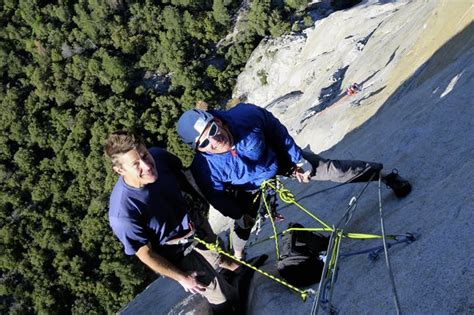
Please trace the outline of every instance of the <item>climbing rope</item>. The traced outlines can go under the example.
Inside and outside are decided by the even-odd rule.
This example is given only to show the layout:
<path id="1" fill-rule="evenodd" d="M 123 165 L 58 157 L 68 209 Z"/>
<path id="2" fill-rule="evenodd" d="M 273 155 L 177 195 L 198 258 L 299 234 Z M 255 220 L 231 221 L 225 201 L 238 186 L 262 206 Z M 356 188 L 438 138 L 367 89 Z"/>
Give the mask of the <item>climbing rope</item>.
<path id="1" fill-rule="evenodd" d="M 315 294 L 314 290 L 309 289 L 307 290 L 302 290 L 292 285 L 280 278 L 274 276 L 236 257 L 223 250 L 217 243 L 213 244 L 214 243 L 209 243 L 195 236 L 194 235 L 193 239 L 202 244 L 209 250 L 215 251 L 220 254 L 230 258 L 247 267 L 252 269 L 265 276 L 277 282 L 293 291 L 299 295 L 304 303 L 310 294 Z"/>
<path id="2" fill-rule="evenodd" d="M 391 283 L 392 290 L 394 302 L 396 310 L 397 315 L 401 314 L 400 313 L 400 307 L 399 300 L 396 288 L 390 261 L 388 253 L 388 250 L 385 235 L 385 228 L 384 224 L 382 204 L 381 193 L 381 175 L 379 175 L 378 185 L 379 191 L 378 195 L 379 199 L 379 210 L 381 230 L 383 238 L 382 239 L 385 256 L 385 260 L 389 275 Z"/>
<path id="3" fill-rule="evenodd" d="M 267 180 L 262 183 L 262 187 L 263 189 L 267 186 L 273 189 L 278 193 L 281 200 L 286 203 L 295 205 L 297 207 L 304 212 L 309 216 L 318 222 L 324 227 L 330 229 L 331 229 L 330 226 L 310 212 L 296 201 L 294 196 L 288 189 L 284 188 L 283 189 L 283 184 L 277 179 L 269 179 L 271 180 Z M 277 185 L 273 183 L 278 183 L 278 185 Z"/>
<path id="4" fill-rule="evenodd" d="M 272 226 L 274 239 L 275 239 L 275 247 L 277 259 L 278 260 L 280 259 L 279 248 L 279 243 L 277 235 L 278 235 L 276 227 L 272 213 L 269 205 L 264 195 L 262 197 L 265 207 L 268 217 L 270 220 Z M 262 188 L 262 196 L 264 191 Z"/>
<path id="5" fill-rule="evenodd" d="M 311 310 L 311 315 L 317 314 L 326 285 L 327 275 L 332 272 L 330 268 L 330 263 L 329 263 L 331 259 L 334 254 L 334 248 L 336 235 L 336 231 L 337 230 L 333 229 L 330 236 L 327 252 L 321 278 L 319 283 L 318 288 L 317 294 L 315 299 L 313 302 Z"/>
<path id="6" fill-rule="evenodd" d="M 353 181 L 359 177 L 363 176 L 370 168 L 371 167 L 367 167 L 365 170 L 360 173 L 355 175 L 351 178 L 346 181 L 329 187 L 318 191 L 316 191 L 308 195 L 304 196 L 301 199 L 300 197 L 300 201 L 306 199 L 304 198 L 312 197 L 318 194 L 332 190 L 348 184 L 353 182 Z"/>
<path id="7" fill-rule="evenodd" d="M 364 186 L 356 197 L 354 196 L 350 201 L 347 209 L 344 214 L 336 225 L 337 230 L 345 219 L 344 226 L 346 226 L 352 217 L 354 213 L 357 206 L 358 201 L 366 190 L 368 186 L 372 180 L 375 176 L 375 172 L 364 185 Z"/>
<path id="8" fill-rule="evenodd" d="M 311 314 L 313 315 L 317 314 L 320 304 L 323 302 L 327 304 L 328 312 L 332 314 L 337 313 L 337 309 L 332 305 L 332 295 L 337 274 L 337 264 L 338 258 L 343 256 L 339 254 L 339 249 L 340 241 L 343 235 L 342 231 L 334 227 L 331 239 L 332 239 L 334 235 L 334 239 L 327 250 L 331 252 L 330 261 L 325 263 L 325 267 L 319 287 L 317 297 L 314 302 L 312 307 Z M 397 315 L 401 314 L 399 300 L 389 257 L 388 252 L 387 235 L 385 235 L 385 229 L 383 215 L 383 211 L 381 195 L 381 175 L 379 175 L 378 186 L 379 211 L 383 245 L 383 249 L 385 256 L 385 261 L 390 279 L 394 302 Z M 412 242 L 414 238 L 413 234 L 408 234 L 404 240 L 398 240 L 398 242 Z M 368 251 L 363 251 L 344 256 L 357 255 Z M 331 283 L 327 281 L 329 275 L 331 275 Z M 372 252 L 379 248 L 367 250 Z M 390 236 L 396 239 L 397 239 L 397 236 Z M 327 297 L 327 291 L 329 291 L 329 297 Z"/>
<path id="9" fill-rule="evenodd" d="M 337 277 L 338 264 L 340 256 L 339 252 L 342 239 L 344 235 L 343 231 L 340 227 L 342 223 L 345 228 L 352 217 L 356 209 L 358 200 L 365 191 L 368 185 L 375 175 L 373 174 L 356 197 L 352 197 L 344 214 L 336 225 L 332 227 L 332 231 L 328 251 L 328 255 L 326 258 L 322 275 L 319 285 L 317 298 L 314 300 L 311 311 L 311 315 L 316 315 L 320 305 L 323 301 L 327 306 L 330 313 L 335 313 L 337 312 L 335 308 L 332 304 L 332 300 L 334 288 Z M 330 276 L 330 282 L 327 281 Z"/>

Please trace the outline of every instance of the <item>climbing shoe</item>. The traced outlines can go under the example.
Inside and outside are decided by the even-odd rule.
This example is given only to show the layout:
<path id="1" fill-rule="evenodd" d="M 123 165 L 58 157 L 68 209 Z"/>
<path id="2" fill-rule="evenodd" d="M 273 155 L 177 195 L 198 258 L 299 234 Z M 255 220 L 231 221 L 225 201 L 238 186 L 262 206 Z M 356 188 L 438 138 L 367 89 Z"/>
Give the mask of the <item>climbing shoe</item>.
<path id="1" fill-rule="evenodd" d="M 410 183 L 399 175 L 398 174 L 398 170 L 394 169 L 391 173 L 383 177 L 382 180 L 388 187 L 392 189 L 395 195 L 399 198 L 405 197 L 406 196 L 410 193 L 412 188 Z"/>

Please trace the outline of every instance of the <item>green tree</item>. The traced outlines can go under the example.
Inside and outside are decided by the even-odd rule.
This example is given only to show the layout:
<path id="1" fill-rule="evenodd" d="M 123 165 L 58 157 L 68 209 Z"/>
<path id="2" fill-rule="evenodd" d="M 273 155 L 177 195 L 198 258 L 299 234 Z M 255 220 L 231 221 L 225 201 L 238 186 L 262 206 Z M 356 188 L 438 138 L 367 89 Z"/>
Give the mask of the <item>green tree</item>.
<path id="1" fill-rule="evenodd" d="M 289 8 L 298 10 L 302 10 L 307 6 L 310 1 L 306 0 L 286 0 L 285 2 L 285 6 L 289 7 Z"/>
<path id="2" fill-rule="evenodd" d="M 217 22 L 222 25 L 227 26 L 230 21 L 230 17 L 228 13 L 227 6 L 231 3 L 227 0 L 214 0 L 213 3 L 212 9 L 213 9 L 212 13 L 215 20 Z"/>

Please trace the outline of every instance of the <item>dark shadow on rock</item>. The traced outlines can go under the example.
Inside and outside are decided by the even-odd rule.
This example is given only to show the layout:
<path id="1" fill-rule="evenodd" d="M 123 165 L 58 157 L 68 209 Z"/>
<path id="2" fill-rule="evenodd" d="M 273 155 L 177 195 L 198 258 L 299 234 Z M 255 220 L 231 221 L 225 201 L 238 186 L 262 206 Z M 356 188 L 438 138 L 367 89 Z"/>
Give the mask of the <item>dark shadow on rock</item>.
<path id="1" fill-rule="evenodd" d="M 400 46 L 398 46 L 392 54 L 387 62 L 384 67 L 388 66 L 393 60 L 396 55 L 396 53 L 398 50 Z"/>
<path id="2" fill-rule="evenodd" d="M 378 70 L 376 71 L 364 80 L 361 82 L 356 82 L 359 83 L 362 87 L 363 89 L 364 87 L 364 85 L 372 79 L 376 74 L 380 72 L 380 70 Z"/>
<path id="3" fill-rule="evenodd" d="M 376 95 L 383 91 L 386 87 L 387 86 L 384 86 L 375 91 L 370 93 L 369 95 L 365 96 L 362 98 L 351 104 L 351 105 L 355 106 L 359 106 L 361 103 L 363 101 L 371 98 L 371 97 Z"/>
<path id="4" fill-rule="evenodd" d="M 365 37 L 361 40 L 357 42 L 357 46 L 360 51 L 362 51 L 365 47 L 369 40 L 377 30 L 383 22 L 382 20 L 375 28 L 374 28 L 372 32 L 371 32 Z"/>
<path id="5" fill-rule="evenodd" d="M 271 111 L 275 110 L 281 114 L 283 114 L 287 110 L 290 105 L 290 103 L 292 104 L 299 100 L 299 98 L 303 95 L 303 91 L 297 90 L 286 94 L 285 95 L 280 97 L 273 101 L 264 108 Z"/>
<path id="6" fill-rule="evenodd" d="M 304 118 L 299 123 L 304 123 L 308 119 L 327 108 L 336 103 L 344 96 L 344 93 L 340 93 L 342 82 L 344 78 L 346 72 L 349 66 L 345 67 L 337 70 L 332 76 L 334 83 L 328 86 L 321 89 L 320 96 L 318 97 L 319 103 L 318 105 L 312 107 L 305 111 Z"/>

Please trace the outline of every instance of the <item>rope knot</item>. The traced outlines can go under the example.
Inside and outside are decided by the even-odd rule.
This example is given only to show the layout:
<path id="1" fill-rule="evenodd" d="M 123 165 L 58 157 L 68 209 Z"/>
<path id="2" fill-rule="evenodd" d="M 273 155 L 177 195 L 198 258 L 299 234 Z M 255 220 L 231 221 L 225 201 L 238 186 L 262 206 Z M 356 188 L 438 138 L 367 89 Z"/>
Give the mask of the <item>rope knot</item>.
<path id="1" fill-rule="evenodd" d="M 284 201 L 286 203 L 291 203 L 295 201 L 295 197 L 294 196 L 289 190 L 285 189 L 280 189 L 279 191 L 279 195 L 282 201 Z"/>

